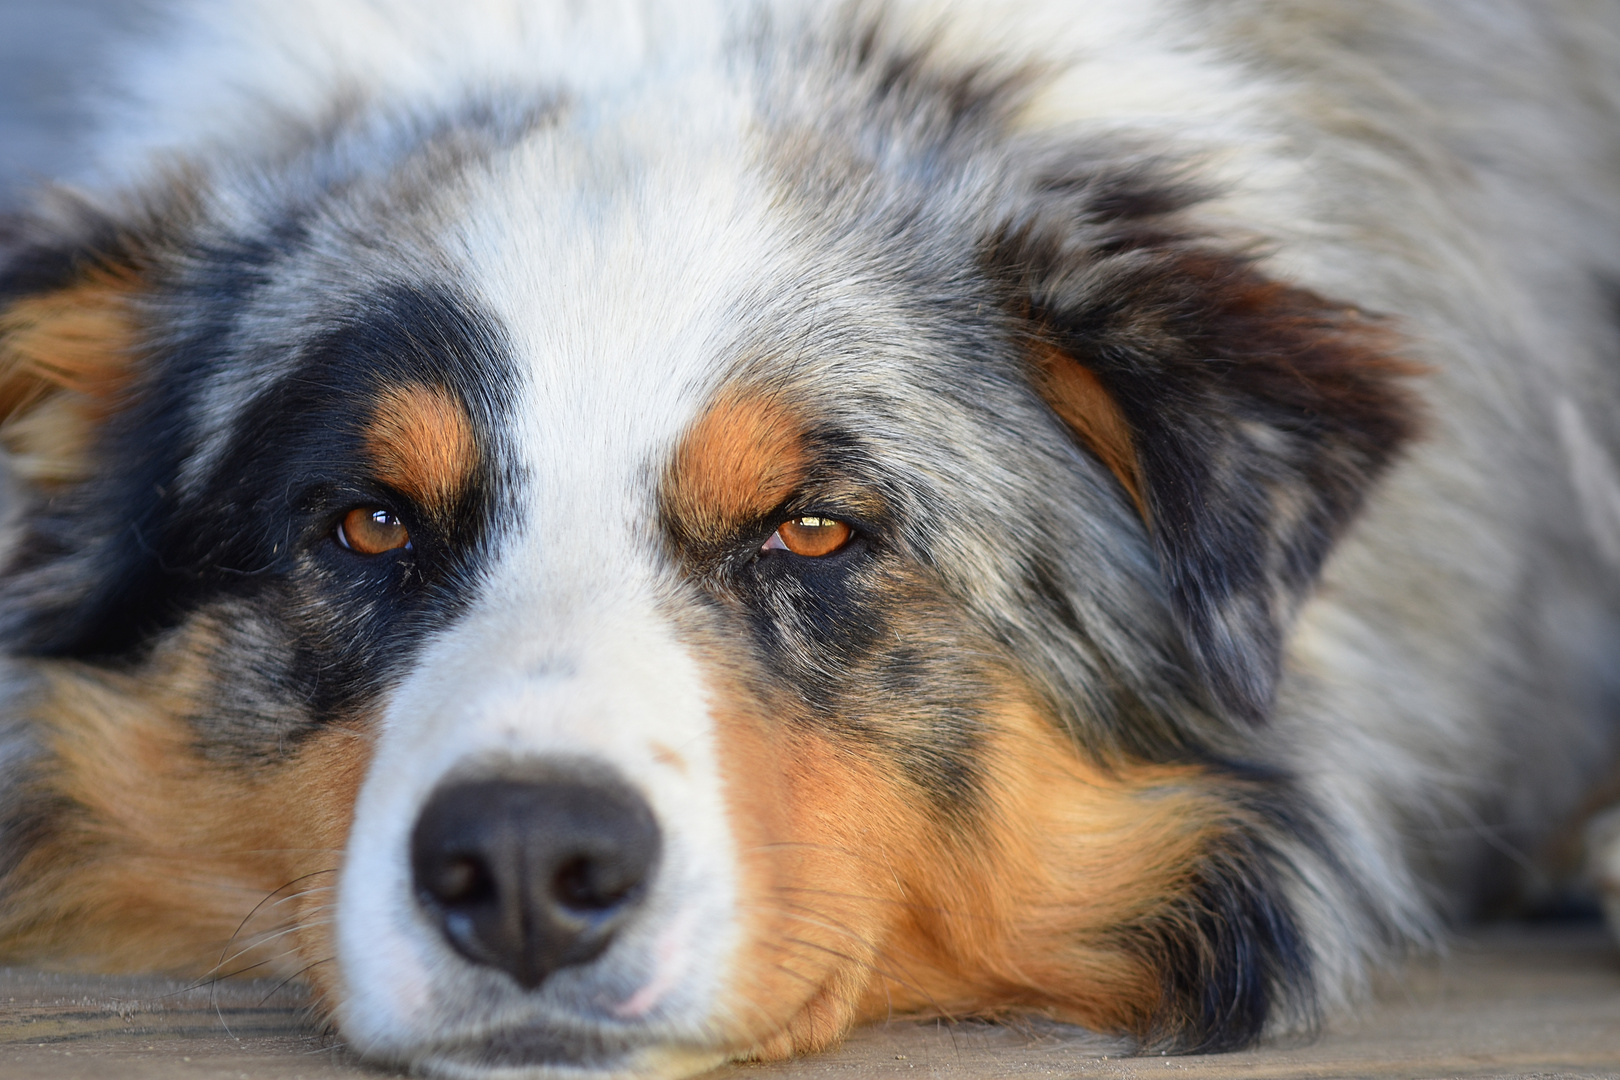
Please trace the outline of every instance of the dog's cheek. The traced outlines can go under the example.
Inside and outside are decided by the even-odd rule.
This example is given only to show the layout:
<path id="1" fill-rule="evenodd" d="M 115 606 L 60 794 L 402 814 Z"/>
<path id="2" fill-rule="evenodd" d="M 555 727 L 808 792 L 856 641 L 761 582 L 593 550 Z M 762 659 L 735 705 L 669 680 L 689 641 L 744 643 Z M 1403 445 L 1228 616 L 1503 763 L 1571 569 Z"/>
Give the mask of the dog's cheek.
<path id="1" fill-rule="evenodd" d="M 876 972 L 883 969 L 883 951 L 898 909 L 906 903 L 911 860 L 927 860 L 922 850 L 934 847 L 918 793 L 868 757 L 869 749 L 843 743 L 813 727 L 738 701 L 716 711 L 716 730 L 729 811 L 738 853 L 738 948 L 731 961 L 729 984 L 717 1011 L 744 1056 L 769 1061 L 819 1049 L 837 1041 L 860 1016 L 861 1003 Z"/>
<path id="2" fill-rule="evenodd" d="M 717 724 L 740 859 L 741 929 L 730 989 L 720 1011 L 749 1057 L 769 1060 L 825 1048 L 857 1023 L 903 1014 L 960 1016 L 1032 1011 L 1151 1045 L 1182 1049 L 1242 1043 L 1256 1036 L 1300 956 L 1284 901 L 1265 891 L 1271 870 L 1255 838 L 1265 832 L 1229 780 L 1201 766 L 1116 762 L 1104 767 L 1080 757 L 1043 712 L 1014 692 L 995 711 L 986 745 L 983 805 L 972 825 L 945 818 L 879 752 L 744 706 L 731 709 Z"/>
<path id="3" fill-rule="evenodd" d="M 733 960 L 731 995 L 722 1013 L 744 1029 L 750 1057 L 769 1060 L 825 1048 L 857 1023 L 900 1013 L 958 1015 L 1034 1008 L 1105 1031 L 1142 1031 L 1159 1003 L 1160 979 L 1150 963 L 1111 940 L 1113 932 L 1150 912 L 1199 848 L 1199 822 L 1163 788 L 1180 786 L 1185 777 L 1173 769 L 1123 779 L 1086 768 L 1025 709 L 1008 705 L 986 754 L 990 773 L 983 816 L 970 826 L 944 816 L 873 746 L 841 739 L 821 727 L 734 707 L 718 726 L 740 859 L 741 948 Z"/>
<path id="4" fill-rule="evenodd" d="M 870 991 L 863 1015 L 873 1019 L 888 1008 L 959 1015 L 1035 1011 L 1096 1030 L 1150 1039 L 1166 1023 L 1165 1012 L 1180 1008 L 1165 995 L 1174 978 L 1164 941 L 1153 938 L 1192 904 L 1188 897 L 1212 844 L 1218 843 L 1227 814 L 1218 783 L 1198 766 L 1144 764 L 1121 760 L 1103 766 L 1078 754 L 1045 713 L 1014 693 L 995 712 L 995 731 L 986 752 L 985 808 L 979 830 L 929 863 L 917 898 L 889 948 L 891 970 L 908 973 Z"/>
<path id="5" fill-rule="evenodd" d="M 1152 766 L 1100 768 L 1077 755 L 1046 715 L 1013 697 L 989 714 L 992 733 L 985 741 L 982 809 L 974 830 L 943 837 L 913 866 L 912 892 L 890 932 L 884 974 L 869 987 L 862 1005 L 862 1019 L 876 1019 L 891 1010 L 927 1014 L 964 1015 L 1034 1010 L 1102 1031 L 1138 1031 L 1158 1004 L 1159 979 L 1151 964 L 1121 947 L 1114 934 L 1176 889 L 1180 868 L 1196 856 L 1201 830 L 1191 769 Z"/>
<path id="6" fill-rule="evenodd" d="M 44 751 L 27 796 L 58 807 L 54 823 L 19 860 L 4 890 L 0 945 L 10 955 L 50 955 L 100 970 L 164 969 L 182 973 L 306 972 L 319 991 L 330 983 L 327 917 L 356 792 L 370 754 L 370 740 L 355 727 L 332 727 L 304 739 L 278 760 L 245 767 L 204 755 L 189 717 L 211 690 L 195 649 L 170 648 L 142 674 L 112 674 L 68 664 L 43 664 L 32 720 Z"/>
<path id="7" fill-rule="evenodd" d="M 870 1020 L 898 1011 L 963 1015 L 1032 1011 L 1096 1030 L 1128 1036 L 1141 1046 L 1185 1052 L 1246 1046 L 1275 1016 L 1309 1014 L 1309 960 L 1284 893 L 1279 814 L 1288 797 L 1273 781 L 1237 778 L 1211 766 L 1112 761 L 1102 765 L 1076 752 L 1043 711 L 1015 693 L 1003 703 L 986 756 L 985 808 L 979 829 L 954 844 L 939 844 L 914 864 L 912 889 L 884 949 L 884 969 L 869 990 L 859 1015 Z"/>

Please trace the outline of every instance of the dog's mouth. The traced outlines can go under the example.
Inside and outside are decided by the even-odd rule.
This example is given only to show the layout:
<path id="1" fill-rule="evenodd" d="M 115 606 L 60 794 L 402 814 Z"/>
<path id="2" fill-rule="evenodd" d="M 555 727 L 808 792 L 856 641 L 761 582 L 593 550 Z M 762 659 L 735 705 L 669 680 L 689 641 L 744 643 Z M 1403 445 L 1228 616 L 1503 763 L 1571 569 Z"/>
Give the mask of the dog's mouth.
<path id="1" fill-rule="evenodd" d="M 690 1076 L 720 1064 L 728 1057 L 722 1050 L 650 1037 L 649 1033 L 529 1024 L 444 1038 L 414 1049 L 402 1063 L 423 1074 L 461 1080 L 493 1080 L 505 1077 L 543 1078 L 552 1077 L 574 1080 L 613 1080 L 651 1077 L 668 1078 Z"/>
<path id="2" fill-rule="evenodd" d="M 652 1077 L 669 1080 L 701 1072 L 723 1062 L 729 1055 L 706 1021 L 689 1015 L 686 1009 L 665 1007 L 671 976 L 654 965 L 650 976 L 625 980 L 601 969 L 596 962 L 563 968 L 533 988 L 526 988 L 487 965 L 458 965 L 456 978 L 429 993 L 415 1019 L 375 1042 L 356 1030 L 355 1048 L 367 1057 L 382 1060 L 426 1075 L 452 1078 L 567 1077 L 573 1080 Z"/>

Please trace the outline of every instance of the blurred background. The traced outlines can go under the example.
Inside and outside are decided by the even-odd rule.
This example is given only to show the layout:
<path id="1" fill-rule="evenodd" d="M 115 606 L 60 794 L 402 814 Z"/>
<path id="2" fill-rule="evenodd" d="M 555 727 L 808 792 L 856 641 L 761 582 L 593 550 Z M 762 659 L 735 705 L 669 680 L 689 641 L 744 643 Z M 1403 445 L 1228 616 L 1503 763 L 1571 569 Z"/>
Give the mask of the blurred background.
<path id="1" fill-rule="evenodd" d="M 79 165 L 79 141 L 85 126 L 84 100 L 96 88 L 116 41 L 137 29 L 159 0 L 0 0 L 0 208 L 14 204 L 22 189 L 44 177 L 61 176 Z"/>

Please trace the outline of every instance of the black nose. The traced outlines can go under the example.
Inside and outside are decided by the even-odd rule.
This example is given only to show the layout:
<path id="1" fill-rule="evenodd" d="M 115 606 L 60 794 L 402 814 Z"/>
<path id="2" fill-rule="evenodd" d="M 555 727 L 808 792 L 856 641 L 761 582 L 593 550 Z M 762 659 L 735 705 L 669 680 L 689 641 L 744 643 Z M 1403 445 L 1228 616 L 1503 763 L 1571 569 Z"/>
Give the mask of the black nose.
<path id="1" fill-rule="evenodd" d="M 438 789 L 422 811 L 412 835 L 413 871 L 419 902 L 457 951 L 476 963 L 503 970 L 531 990 L 557 969 L 586 962 L 599 955 L 645 894 L 658 859 L 661 836 L 651 810 L 640 796 L 616 779 L 542 771 L 520 779 L 503 777 L 454 781 Z"/>

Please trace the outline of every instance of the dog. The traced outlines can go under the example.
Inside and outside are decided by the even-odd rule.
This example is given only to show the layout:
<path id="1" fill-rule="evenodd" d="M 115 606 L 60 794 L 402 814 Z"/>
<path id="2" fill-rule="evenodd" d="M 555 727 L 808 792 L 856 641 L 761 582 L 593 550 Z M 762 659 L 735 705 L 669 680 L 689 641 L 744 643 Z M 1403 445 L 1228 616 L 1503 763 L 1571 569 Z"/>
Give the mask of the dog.
<path id="1" fill-rule="evenodd" d="M 1559 0 L 899 0 L 829 4 L 773 0 L 183 0 L 107 74 L 85 171 L 36 191 L 0 239 L 0 433 L 11 468 L 0 620 L 6 655 L 0 731 L 0 947 L 9 962 L 301 979 L 359 1054 L 442 1076 L 682 1077 L 723 1061 L 811 1053 L 884 1016 L 1047 1016 L 1164 1052 L 1221 1051 L 1312 1026 L 1354 1000 L 1379 962 L 1434 942 L 1450 922 L 1558 887 L 1546 855 L 1604 803 L 1620 747 L 1620 6 Z"/>

